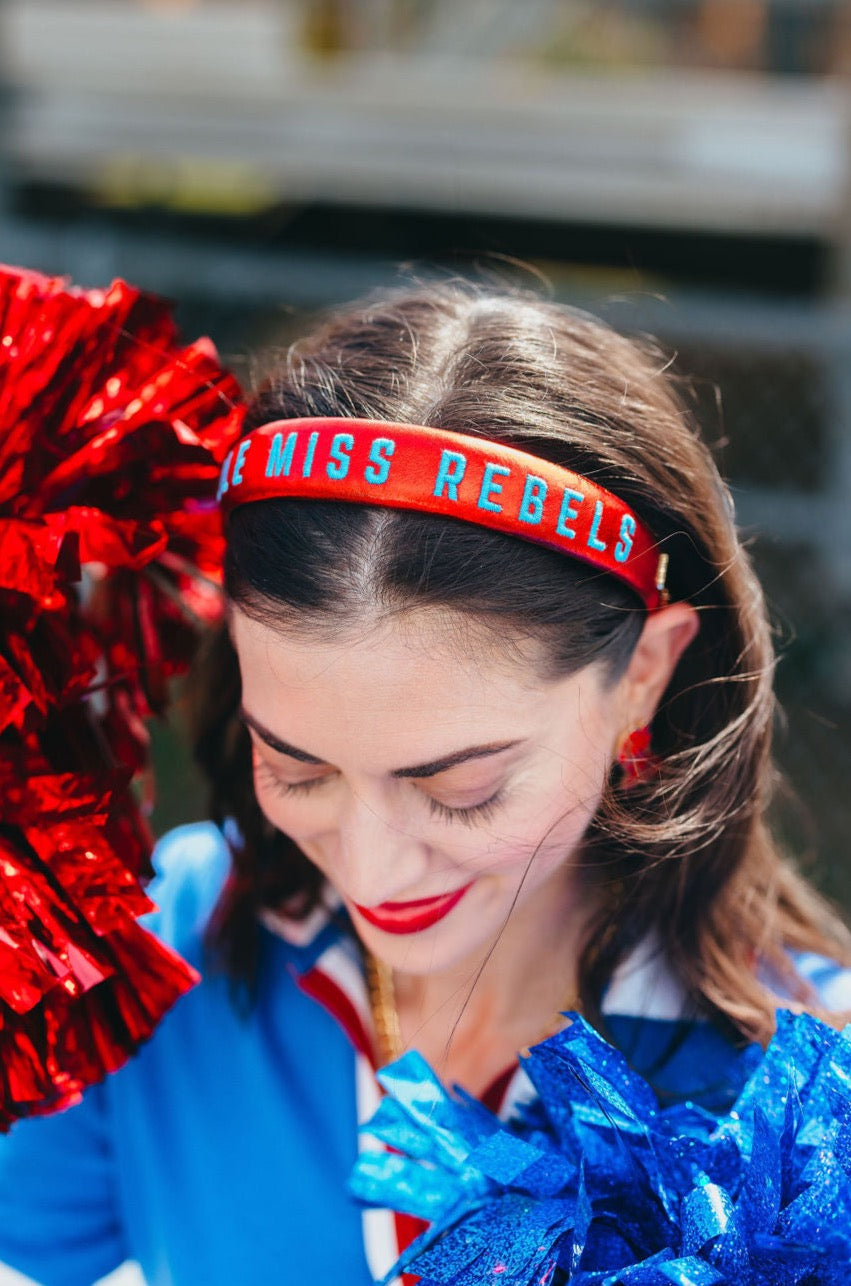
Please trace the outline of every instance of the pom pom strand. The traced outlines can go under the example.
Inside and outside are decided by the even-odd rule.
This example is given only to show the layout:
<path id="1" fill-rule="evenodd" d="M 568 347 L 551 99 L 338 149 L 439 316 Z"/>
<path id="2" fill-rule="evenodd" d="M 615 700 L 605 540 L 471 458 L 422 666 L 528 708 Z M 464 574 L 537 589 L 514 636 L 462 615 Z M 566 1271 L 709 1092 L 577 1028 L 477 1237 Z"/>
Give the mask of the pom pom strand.
<path id="1" fill-rule="evenodd" d="M 198 979 L 193 970 L 136 923 L 152 906 L 140 883 L 150 875 L 151 836 L 130 783 L 148 764 L 146 720 L 167 710 L 169 680 L 187 667 L 201 627 L 219 615 L 223 537 L 214 495 L 221 461 L 241 431 L 243 411 L 237 382 L 221 368 L 209 340 L 181 347 L 168 304 L 117 280 L 105 291 L 75 289 L 62 279 L 0 266 L 0 802 L 0 1130 L 21 1116 L 63 1108 L 134 1052 L 170 1006 Z"/>

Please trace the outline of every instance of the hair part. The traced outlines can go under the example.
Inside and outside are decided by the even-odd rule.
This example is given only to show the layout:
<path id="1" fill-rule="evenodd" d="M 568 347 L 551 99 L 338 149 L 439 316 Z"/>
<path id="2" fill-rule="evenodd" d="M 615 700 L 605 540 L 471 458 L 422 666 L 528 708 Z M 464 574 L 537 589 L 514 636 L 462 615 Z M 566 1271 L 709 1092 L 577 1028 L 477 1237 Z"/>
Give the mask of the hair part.
<path id="1" fill-rule="evenodd" d="M 815 998 L 793 972 L 789 949 L 811 949 L 851 961 L 848 935 L 831 911 L 782 859 L 764 822 L 772 787 L 773 653 L 761 589 L 735 531 L 731 502 L 657 346 L 625 338 L 587 315 L 537 298 L 455 282 L 400 291 L 338 311 L 311 336 L 291 347 L 249 408 L 246 431 L 273 420 L 310 416 L 342 416 L 427 425 L 512 444 L 591 478 L 633 507 L 669 555 L 670 597 L 691 603 L 700 614 L 700 632 L 683 655 L 651 725 L 660 773 L 626 791 L 614 774 L 584 840 L 583 867 L 605 890 L 605 909 L 592 926 L 578 967 L 584 1012 L 602 1026 L 601 998 L 616 966 L 639 940 L 653 933 L 695 1006 L 743 1037 L 767 1040 L 773 1030 L 775 1002 L 755 966 L 817 1013 Z M 506 635 L 540 641 L 552 678 L 601 660 L 614 679 L 625 669 L 646 615 L 642 600 L 616 578 L 549 549 L 454 519 L 347 503 L 273 499 L 237 507 L 229 517 L 225 577 L 227 597 L 242 611 L 276 627 L 332 633 L 384 613 L 429 607 L 461 613 Z M 235 818 L 244 838 L 212 934 L 233 977 L 248 979 L 256 963 L 256 912 L 264 906 L 306 914 L 320 896 L 322 878 L 295 845 L 265 822 L 254 798 L 247 733 L 236 721 L 240 685 L 235 657 L 223 632 L 212 640 L 199 674 L 205 707 L 197 719 L 197 757 L 211 780 L 213 816 Z"/>

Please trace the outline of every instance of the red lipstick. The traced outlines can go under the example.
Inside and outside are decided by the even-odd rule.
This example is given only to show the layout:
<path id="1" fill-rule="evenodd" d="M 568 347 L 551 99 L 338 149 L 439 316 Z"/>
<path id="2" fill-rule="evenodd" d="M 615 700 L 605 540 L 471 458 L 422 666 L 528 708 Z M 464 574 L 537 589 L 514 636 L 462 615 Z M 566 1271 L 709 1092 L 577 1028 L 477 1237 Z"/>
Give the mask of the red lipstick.
<path id="1" fill-rule="evenodd" d="M 364 907 L 354 903 L 357 911 L 367 922 L 387 933 L 400 935 L 417 932 L 428 928 L 442 920 L 458 903 L 472 885 L 468 884 L 447 894 L 432 897 L 401 902 L 387 902 L 375 907 Z"/>

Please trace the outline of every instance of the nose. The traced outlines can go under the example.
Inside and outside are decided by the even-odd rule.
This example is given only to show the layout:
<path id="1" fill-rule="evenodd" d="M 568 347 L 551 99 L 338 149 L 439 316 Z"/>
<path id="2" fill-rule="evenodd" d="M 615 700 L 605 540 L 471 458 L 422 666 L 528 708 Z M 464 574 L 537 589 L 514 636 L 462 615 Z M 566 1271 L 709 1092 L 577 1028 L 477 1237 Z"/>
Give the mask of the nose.
<path id="1" fill-rule="evenodd" d="M 381 800 L 372 801 L 352 791 L 339 817 L 339 859 L 341 892 L 360 905 L 370 907 L 386 902 L 418 896 L 421 890 L 428 892 L 426 877 L 429 867 L 429 848 L 392 806 L 389 801 Z"/>

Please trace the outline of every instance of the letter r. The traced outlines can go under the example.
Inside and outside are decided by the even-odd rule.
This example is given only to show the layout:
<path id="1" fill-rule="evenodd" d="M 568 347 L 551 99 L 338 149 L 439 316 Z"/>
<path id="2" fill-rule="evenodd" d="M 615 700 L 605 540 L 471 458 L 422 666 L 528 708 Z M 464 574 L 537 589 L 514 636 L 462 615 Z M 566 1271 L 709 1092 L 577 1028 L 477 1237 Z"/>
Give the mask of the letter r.
<path id="1" fill-rule="evenodd" d="M 458 486 L 464 476 L 467 463 L 466 457 L 460 453 L 444 449 L 442 453 L 433 493 L 434 497 L 441 497 L 445 487 L 449 499 L 454 502 L 458 502 Z"/>

